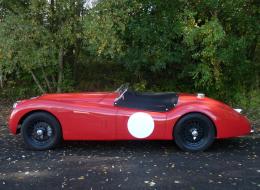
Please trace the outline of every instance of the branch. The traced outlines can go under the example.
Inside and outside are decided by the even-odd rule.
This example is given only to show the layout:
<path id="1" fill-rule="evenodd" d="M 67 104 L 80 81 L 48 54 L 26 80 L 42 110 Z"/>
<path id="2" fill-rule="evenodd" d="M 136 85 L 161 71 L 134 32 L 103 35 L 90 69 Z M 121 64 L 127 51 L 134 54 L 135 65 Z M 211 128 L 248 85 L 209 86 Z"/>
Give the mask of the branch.
<path id="1" fill-rule="evenodd" d="M 59 61 L 58 59 L 59 63 L 58 77 L 57 88 L 57 92 L 61 92 L 61 88 L 63 77 L 63 57 L 64 51 L 62 46 L 59 51 Z"/>
<path id="2" fill-rule="evenodd" d="M 47 77 L 43 67 L 41 67 L 41 68 L 43 75 L 44 78 L 48 88 L 48 91 L 51 92 L 52 91 L 52 87 L 51 86 L 48 78 Z"/>
<path id="3" fill-rule="evenodd" d="M 31 69 L 30 71 L 29 71 L 32 76 L 34 81 L 38 87 L 39 89 L 42 93 L 46 93 L 42 86 L 41 85 L 39 81 Z"/>
<path id="4" fill-rule="evenodd" d="M 3 77 L 3 73 L 1 69 L 0 70 L 0 88 L 4 89 L 3 88 L 3 79 L 4 81 Z"/>

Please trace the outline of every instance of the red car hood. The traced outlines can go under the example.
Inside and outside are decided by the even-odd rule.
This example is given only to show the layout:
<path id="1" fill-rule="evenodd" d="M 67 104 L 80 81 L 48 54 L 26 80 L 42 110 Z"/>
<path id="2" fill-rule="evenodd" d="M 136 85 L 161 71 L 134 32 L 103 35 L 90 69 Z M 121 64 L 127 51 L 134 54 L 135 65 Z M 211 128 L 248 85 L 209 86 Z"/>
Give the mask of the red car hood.
<path id="1" fill-rule="evenodd" d="M 45 94 L 37 98 L 40 100 L 44 100 L 61 101 L 77 102 L 81 101 L 88 102 L 98 102 L 104 98 L 108 95 L 112 93 L 110 92 L 94 92 L 89 93 L 73 93 L 55 94 Z"/>

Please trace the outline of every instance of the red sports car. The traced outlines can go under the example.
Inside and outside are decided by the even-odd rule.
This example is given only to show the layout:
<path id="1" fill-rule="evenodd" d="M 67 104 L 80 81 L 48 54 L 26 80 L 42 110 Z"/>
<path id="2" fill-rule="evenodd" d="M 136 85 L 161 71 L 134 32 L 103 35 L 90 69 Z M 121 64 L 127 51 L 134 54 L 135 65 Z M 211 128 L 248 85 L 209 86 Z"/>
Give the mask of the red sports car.
<path id="1" fill-rule="evenodd" d="M 170 92 L 164 93 L 142 93 L 129 90 L 128 85 L 122 85 L 119 89 L 113 92 L 76 93 L 56 94 L 46 94 L 38 97 L 20 101 L 15 103 L 9 121 L 9 129 L 14 134 L 21 133 L 26 146 L 31 149 L 38 150 L 43 150 L 53 148 L 63 140 L 170 140 L 174 139 L 176 143 L 182 150 L 195 152 L 204 150 L 212 144 L 214 139 L 225 138 L 240 136 L 249 134 L 252 130 L 246 117 L 243 116 L 240 109 L 234 109 L 218 101 L 205 97 L 204 94 L 195 94 L 197 95 Z"/>

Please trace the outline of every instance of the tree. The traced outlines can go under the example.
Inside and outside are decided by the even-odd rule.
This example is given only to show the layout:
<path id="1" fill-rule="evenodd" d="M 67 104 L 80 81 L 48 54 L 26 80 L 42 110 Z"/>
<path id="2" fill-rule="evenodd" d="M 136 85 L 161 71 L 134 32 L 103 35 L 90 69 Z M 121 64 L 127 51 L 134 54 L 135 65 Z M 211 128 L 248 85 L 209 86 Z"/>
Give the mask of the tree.
<path id="1" fill-rule="evenodd" d="M 54 91 L 61 92 L 64 80 L 65 56 L 76 56 L 80 50 L 80 44 L 81 32 L 80 28 L 81 18 L 83 15 L 83 1 L 79 0 L 69 1 L 54 0 L 48 1 L 33 0 L 35 1 L 27 1 L 26 6 L 19 9 L 18 13 L 14 10 L 17 6 L 14 4 L 9 5 L 5 0 L 1 8 L 6 10 L 6 13 L 2 15 L 2 20 L 0 24 L 0 48 L 3 52 L 3 56 L 1 60 L 1 71 L 12 72 L 16 72 L 20 69 L 30 73 L 35 82 L 42 93 L 49 91 Z"/>
<path id="2" fill-rule="evenodd" d="M 89 13 L 85 20 L 85 35 L 89 51 L 95 55 L 101 57 L 106 60 L 111 59 L 116 62 L 124 64 L 131 72 L 132 76 L 137 77 L 141 82 L 143 79 L 149 88 L 160 85 L 160 89 L 173 90 L 178 89 L 191 91 L 198 90 L 202 90 L 207 92 L 214 96 L 229 99 L 235 98 L 235 94 L 240 94 L 245 93 L 251 90 L 252 86 L 255 86 L 259 89 L 259 85 L 254 85 L 254 81 L 258 79 L 259 72 L 255 70 L 258 64 L 256 64 L 259 24 L 257 26 L 257 7 L 255 1 L 236 0 L 232 1 L 222 0 L 214 1 L 210 0 L 196 1 L 170 1 L 149 0 L 141 1 L 137 0 L 131 1 L 126 0 L 122 1 L 110 0 L 105 1 L 100 1 Z M 241 78 L 246 78 L 246 80 L 241 80 Z"/>
<path id="3" fill-rule="evenodd" d="M 20 82 L 24 80 L 30 85 L 32 78 L 40 91 L 45 92 L 49 91 L 56 92 L 79 89 L 84 91 L 87 86 L 91 86 L 91 90 L 109 89 L 115 84 L 125 81 L 133 83 L 136 88 L 143 90 L 170 91 L 205 92 L 210 96 L 232 103 L 249 104 L 249 99 L 259 92 L 259 78 L 260 72 L 259 55 L 259 8 L 256 0 L 193 0 L 171 1 L 149 0 L 116 0 L 96 1 L 89 7 L 91 0 L 23 0 L 19 1 L 0 0 L 0 87 L 6 84 L 9 79 Z M 84 85 L 87 80 L 88 85 Z"/>

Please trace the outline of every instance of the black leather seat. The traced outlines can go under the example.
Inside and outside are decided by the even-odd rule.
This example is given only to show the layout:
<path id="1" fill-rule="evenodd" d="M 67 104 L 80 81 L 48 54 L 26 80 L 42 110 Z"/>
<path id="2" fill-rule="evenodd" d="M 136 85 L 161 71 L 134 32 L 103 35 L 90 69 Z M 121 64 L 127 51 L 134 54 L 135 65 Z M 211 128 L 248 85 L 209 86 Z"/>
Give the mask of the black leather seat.
<path id="1" fill-rule="evenodd" d="M 122 98 L 118 100 L 115 102 L 115 106 L 131 108 L 136 109 L 152 111 L 157 112 L 165 112 L 170 110 L 174 108 L 178 101 L 178 97 L 176 93 L 171 92 L 161 93 L 142 93 L 130 91 L 127 91 Z"/>

